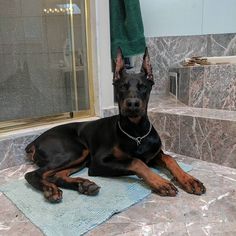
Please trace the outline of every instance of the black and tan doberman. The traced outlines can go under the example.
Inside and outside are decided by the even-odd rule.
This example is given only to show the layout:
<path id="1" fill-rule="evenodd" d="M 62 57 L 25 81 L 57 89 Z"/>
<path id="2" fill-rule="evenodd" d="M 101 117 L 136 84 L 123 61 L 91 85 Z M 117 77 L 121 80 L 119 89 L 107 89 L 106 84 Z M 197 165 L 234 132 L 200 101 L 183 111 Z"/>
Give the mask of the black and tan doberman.
<path id="1" fill-rule="evenodd" d="M 113 83 L 116 91 L 119 108 L 119 115 L 88 122 L 79 122 L 62 125 L 52 128 L 41 135 L 26 147 L 26 151 L 31 159 L 40 167 L 36 170 L 25 174 L 26 180 L 35 188 L 42 191 L 46 199 L 51 202 L 60 202 L 62 198 L 62 192 L 59 187 L 66 188 L 75 190 L 82 194 L 95 195 L 99 192 L 100 187 L 93 182 L 87 179 L 70 177 L 71 174 L 76 172 L 87 166 L 89 176 L 105 176 L 107 177 L 129 175 L 135 174 L 148 184 L 153 191 L 162 196 L 176 196 L 178 191 L 174 184 L 169 181 L 162 178 L 152 171 L 149 167 L 159 165 L 165 166 L 170 172 L 178 183 L 186 192 L 198 195 L 205 193 L 206 189 L 200 181 L 183 171 L 171 156 L 164 154 L 160 138 L 158 134 L 150 122 L 147 115 L 147 110 L 150 93 L 154 82 L 153 75 L 147 48 L 146 48 L 140 73 L 127 73 L 124 67 L 123 55 L 121 49 L 118 49 Z"/>

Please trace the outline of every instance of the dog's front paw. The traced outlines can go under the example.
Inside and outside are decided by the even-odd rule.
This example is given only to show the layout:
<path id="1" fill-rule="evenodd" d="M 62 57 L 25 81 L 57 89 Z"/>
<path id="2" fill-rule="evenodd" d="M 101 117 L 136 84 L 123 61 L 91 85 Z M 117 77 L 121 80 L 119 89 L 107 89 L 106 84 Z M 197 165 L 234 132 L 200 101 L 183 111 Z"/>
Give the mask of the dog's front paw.
<path id="1" fill-rule="evenodd" d="M 178 191 L 178 189 L 170 182 L 164 179 L 160 178 L 161 179 L 157 179 L 151 182 L 151 186 L 153 191 L 154 192 L 161 196 L 169 196 L 173 197 L 177 195 Z"/>
<path id="2" fill-rule="evenodd" d="M 100 189 L 100 187 L 93 182 L 92 182 L 88 180 L 85 181 L 80 183 L 78 183 L 78 192 L 82 194 L 89 195 L 94 196 L 92 195 L 97 195 Z"/>
<path id="3" fill-rule="evenodd" d="M 204 184 L 197 179 L 190 175 L 186 174 L 180 178 L 175 178 L 177 181 L 185 191 L 191 194 L 200 195 L 204 194 L 206 192 L 206 188 L 205 188 Z"/>
<path id="4" fill-rule="evenodd" d="M 44 196 L 49 202 L 53 203 L 57 203 L 61 202 L 62 198 L 62 192 L 63 194 L 62 190 L 61 190 L 58 188 L 48 187 L 44 189 L 43 194 L 44 192 Z"/>

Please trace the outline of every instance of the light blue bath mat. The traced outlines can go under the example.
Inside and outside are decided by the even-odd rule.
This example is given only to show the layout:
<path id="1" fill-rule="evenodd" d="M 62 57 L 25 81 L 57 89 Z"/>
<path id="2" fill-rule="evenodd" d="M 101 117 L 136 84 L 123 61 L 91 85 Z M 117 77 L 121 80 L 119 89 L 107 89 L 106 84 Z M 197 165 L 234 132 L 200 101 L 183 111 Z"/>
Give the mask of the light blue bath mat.
<path id="1" fill-rule="evenodd" d="M 138 202 L 147 196 L 151 193 L 150 189 L 140 180 L 136 176 L 115 178 L 87 177 L 87 169 L 85 169 L 73 177 L 78 176 L 88 178 L 101 187 L 99 194 L 96 196 L 87 196 L 79 194 L 75 191 L 69 190 L 63 190 L 63 202 L 56 204 L 52 204 L 45 201 L 43 195 L 39 192 L 30 187 L 30 186 L 24 179 L 12 182 L 4 186 L 0 187 L 0 189 L 24 214 L 27 218 L 39 228 L 46 236 L 63 236 L 67 235 L 74 236 L 78 236 L 84 234 L 90 230 L 108 219 L 116 213 L 120 212 Z M 178 164 L 186 171 L 190 171 L 193 167 L 182 163 Z M 156 171 L 160 174 L 160 170 Z"/>

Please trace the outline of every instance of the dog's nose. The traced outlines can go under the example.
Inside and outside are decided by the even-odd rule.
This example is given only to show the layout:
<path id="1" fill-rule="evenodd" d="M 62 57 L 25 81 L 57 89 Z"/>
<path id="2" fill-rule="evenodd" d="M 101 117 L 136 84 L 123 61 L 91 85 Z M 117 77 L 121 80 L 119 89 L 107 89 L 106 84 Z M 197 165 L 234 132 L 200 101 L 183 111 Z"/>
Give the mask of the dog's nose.
<path id="1" fill-rule="evenodd" d="M 139 99 L 131 98 L 133 99 L 127 99 L 126 104 L 126 105 L 129 109 L 133 109 L 138 108 L 140 107 L 140 103 Z"/>

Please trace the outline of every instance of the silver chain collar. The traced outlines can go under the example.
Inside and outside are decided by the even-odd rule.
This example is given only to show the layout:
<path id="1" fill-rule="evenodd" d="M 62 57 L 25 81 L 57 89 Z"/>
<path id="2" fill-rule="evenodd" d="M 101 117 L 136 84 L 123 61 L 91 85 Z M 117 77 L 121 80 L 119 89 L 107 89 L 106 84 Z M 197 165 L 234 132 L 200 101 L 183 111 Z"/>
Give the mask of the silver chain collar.
<path id="1" fill-rule="evenodd" d="M 120 130 L 127 136 L 131 139 L 135 141 L 136 141 L 138 147 L 141 143 L 142 139 L 143 139 L 149 135 L 152 129 L 152 124 L 150 123 L 149 131 L 143 136 L 141 137 L 134 137 L 129 134 L 122 129 L 119 121 L 118 120 L 118 125 Z"/>

